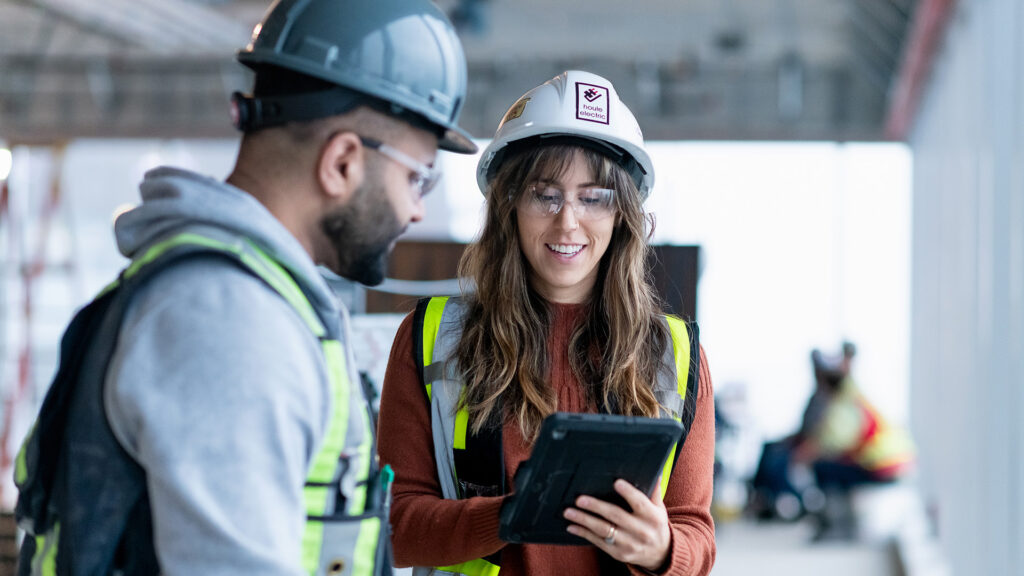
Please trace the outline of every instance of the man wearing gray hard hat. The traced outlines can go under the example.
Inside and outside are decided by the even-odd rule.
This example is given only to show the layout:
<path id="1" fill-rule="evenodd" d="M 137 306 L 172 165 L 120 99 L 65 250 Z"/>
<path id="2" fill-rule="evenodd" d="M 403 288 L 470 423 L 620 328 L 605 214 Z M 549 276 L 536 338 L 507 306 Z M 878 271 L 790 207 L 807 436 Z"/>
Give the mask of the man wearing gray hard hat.
<path id="1" fill-rule="evenodd" d="M 278 0 L 237 58 L 255 72 L 253 94 L 232 96 L 235 125 L 244 132 L 235 167 L 225 183 L 168 166 L 149 171 L 141 185 L 143 204 L 119 217 L 114 227 L 121 252 L 133 261 L 118 279 L 77 315 L 63 337 L 60 368 L 17 461 L 18 519 L 25 532 L 18 574 L 321 574 L 376 575 L 390 572 L 388 532 L 389 470 L 378 470 L 370 409 L 354 369 L 346 313 L 315 268 L 319 264 L 346 278 L 369 285 L 381 283 L 392 246 L 409 224 L 424 217 L 423 198 L 440 176 L 433 166 L 438 149 L 472 154 L 477 148 L 457 123 L 466 93 L 466 65 L 461 45 L 444 13 L 427 0 Z"/>

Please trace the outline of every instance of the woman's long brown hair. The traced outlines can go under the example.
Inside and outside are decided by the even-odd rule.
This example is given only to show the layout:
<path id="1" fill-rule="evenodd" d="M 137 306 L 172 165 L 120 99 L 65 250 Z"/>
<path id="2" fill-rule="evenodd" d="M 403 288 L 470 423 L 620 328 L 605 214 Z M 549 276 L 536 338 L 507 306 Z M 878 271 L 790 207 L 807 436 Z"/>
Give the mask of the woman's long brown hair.
<path id="1" fill-rule="evenodd" d="M 660 316 L 660 303 L 649 280 L 648 259 L 648 218 L 644 215 L 638 189 L 626 172 L 602 154 L 580 147 L 562 144 L 537 147 L 508 157 L 500 166 L 489 190 L 485 223 L 479 239 L 468 247 L 459 265 L 460 276 L 475 280 L 476 291 L 467 295 L 467 314 L 456 357 L 466 387 L 462 405 L 468 408 L 471 430 L 500 426 L 506 415 L 514 416 L 525 438 L 533 441 L 544 418 L 557 410 L 557 397 L 548 382 L 549 333 L 551 318 L 549 306 L 530 285 L 530 269 L 519 245 L 515 207 L 530 182 L 564 175 L 577 153 L 586 161 L 597 184 L 616 190 L 616 224 L 608 248 L 599 265 L 598 278 L 580 325 L 574 330 L 568 344 L 571 369 L 583 387 L 588 404 L 598 410 L 616 414 L 657 417 L 658 405 L 653 389 L 668 340 L 667 330 Z"/>

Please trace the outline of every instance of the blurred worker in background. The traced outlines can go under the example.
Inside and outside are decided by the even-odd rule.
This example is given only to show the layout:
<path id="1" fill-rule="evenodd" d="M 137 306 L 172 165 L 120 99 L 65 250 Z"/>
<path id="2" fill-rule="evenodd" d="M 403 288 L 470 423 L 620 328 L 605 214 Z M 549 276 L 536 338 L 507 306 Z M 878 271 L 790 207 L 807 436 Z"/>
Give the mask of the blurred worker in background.
<path id="1" fill-rule="evenodd" d="M 817 516 L 819 523 L 818 538 L 849 537 L 855 534 L 855 521 L 849 502 L 850 490 L 860 485 L 892 482 L 906 474 L 914 461 L 914 448 L 907 432 L 890 424 L 858 389 L 851 375 L 851 365 L 857 350 L 852 343 L 844 342 L 839 360 L 829 360 L 815 350 L 815 369 L 818 374 L 817 407 L 820 411 L 794 448 L 793 461 L 811 465 L 817 487 L 825 494 L 825 506 Z"/>
<path id="2" fill-rule="evenodd" d="M 271 9 L 238 59 L 256 73 L 253 96 L 234 95 L 237 127 L 244 132 L 234 170 L 225 183 L 172 167 L 150 171 L 141 185 L 143 204 L 116 220 L 118 247 L 133 262 L 117 281 L 78 316 L 65 335 L 60 371 L 18 462 L 19 521 L 27 530 L 18 573 L 215 575 L 242 574 L 377 574 L 390 572 L 387 549 L 387 475 L 377 473 L 372 427 L 351 354 L 347 315 L 316 268 L 317 263 L 346 278 L 371 285 L 382 281 L 390 248 L 406 227 L 424 216 L 423 197 L 438 180 L 433 163 L 438 148 L 469 154 L 476 148 L 456 123 L 465 97 L 466 67 L 460 42 L 443 13 L 427 0 L 280 0 Z"/>
<path id="3" fill-rule="evenodd" d="M 653 167 L 634 117 L 605 78 L 581 71 L 568 71 L 526 93 L 507 112 L 478 166 L 478 183 L 487 200 L 485 223 L 479 239 L 466 250 L 459 275 L 473 280 L 477 289 L 458 298 L 424 300 L 398 329 L 383 387 L 379 421 L 381 459 L 396 469 L 393 521 L 396 565 L 416 566 L 415 574 L 516 575 L 709 574 L 715 555 L 714 527 L 710 513 L 713 480 L 714 414 L 710 374 L 693 325 L 663 314 L 646 272 L 650 227 L 642 206 L 653 185 Z M 609 413 L 681 419 L 688 434 L 652 498 L 620 479 L 615 487 L 630 509 L 584 496 L 565 512 L 572 533 L 591 542 L 591 546 L 506 545 L 499 537 L 499 513 L 519 465 L 529 456 L 543 418 L 556 411 Z"/>
<path id="4" fill-rule="evenodd" d="M 800 429 L 793 435 L 781 441 L 766 444 L 753 482 L 754 494 L 753 510 L 765 519 L 776 515 L 785 519 L 796 518 L 806 511 L 814 512 L 819 522 L 819 538 L 834 535 L 852 536 L 854 519 L 848 505 L 849 490 L 859 485 L 885 483 L 898 479 L 908 471 L 914 461 L 914 448 L 905 430 L 890 425 L 858 389 L 851 375 L 851 365 L 857 350 L 852 343 L 844 342 L 839 358 L 829 358 L 816 349 L 811 354 L 816 388 L 805 409 Z M 803 466 L 809 467 L 813 474 L 813 484 L 794 477 L 794 472 Z"/>

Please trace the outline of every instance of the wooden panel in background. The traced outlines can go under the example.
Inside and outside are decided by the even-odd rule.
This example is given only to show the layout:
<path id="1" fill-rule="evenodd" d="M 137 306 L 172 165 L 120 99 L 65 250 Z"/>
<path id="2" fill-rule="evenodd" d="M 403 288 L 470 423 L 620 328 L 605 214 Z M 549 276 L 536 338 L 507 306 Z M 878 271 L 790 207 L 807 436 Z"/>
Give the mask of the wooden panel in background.
<path id="1" fill-rule="evenodd" d="M 675 246 L 659 245 L 653 247 L 653 279 L 655 286 L 669 311 L 682 317 L 696 320 L 696 291 L 699 274 L 699 246 Z M 404 241 L 397 244 L 390 261 L 388 277 L 402 280 L 442 280 L 455 278 L 459 261 L 466 244 L 446 242 Z M 366 290 L 366 313 L 407 313 L 415 307 L 418 296 L 388 294 L 371 289 Z"/>
<path id="2" fill-rule="evenodd" d="M 404 241 L 397 244 L 390 258 L 388 277 L 403 280 L 444 280 L 456 277 L 458 263 L 466 245 L 461 243 L 447 242 Z M 399 295 L 380 292 L 367 287 L 366 292 L 366 313 L 406 313 L 414 309 L 419 296 L 415 295 Z"/>
<path id="3" fill-rule="evenodd" d="M 652 271 L 655 288 L 671 313 L 686 319 L 697 320 L 697 287 L 699 279 L 700 263 L 700 246 L 683 246 L 655 245 L 652 256 L 655 260 Z"/>

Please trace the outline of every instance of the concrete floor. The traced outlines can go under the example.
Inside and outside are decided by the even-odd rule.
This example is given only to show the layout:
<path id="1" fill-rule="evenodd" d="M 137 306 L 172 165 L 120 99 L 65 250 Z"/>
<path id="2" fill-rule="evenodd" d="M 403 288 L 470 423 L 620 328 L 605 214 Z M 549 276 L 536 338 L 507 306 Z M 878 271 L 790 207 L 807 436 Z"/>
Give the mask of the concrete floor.
<path id="1" fill-rule="evenodd" d="M 716 563 L 711 576 L 749 576 L 755 574 L 790 576 L 902 576 L 892 545 L 876 543 L 839 543 L 813 544 L 809 542 L 813 527 L 806 524 L 782 524 L 778 523 L 758 524 L 743 519 L 721 524 L 717 528 L 718 547 Z M 396 576 L 408 576 L 412 569 L 400 569 L 395 572 Z"/>
<path id="2" fill-rule="evenodd" d="M 811 543 L 812 526 L 804 523 L 786 524 L 776 523 L 758 524 L 744 519 L 717 525 L 717 559 L 711 576 L 747 576 L 753 574 L 762 574 L 792 576 L 902 576 L 893 545 L 881 543 Z"/>

